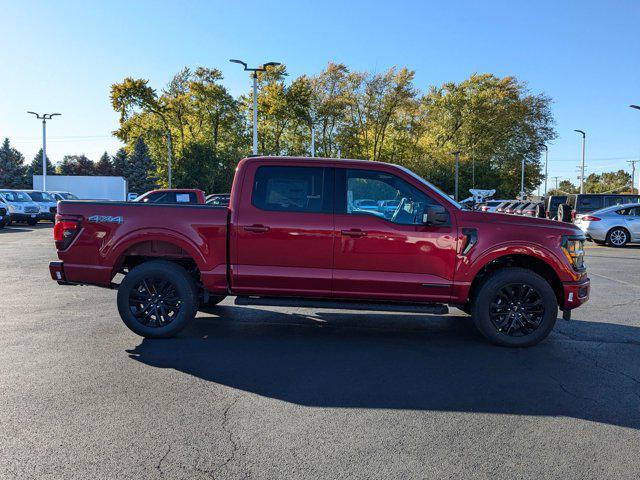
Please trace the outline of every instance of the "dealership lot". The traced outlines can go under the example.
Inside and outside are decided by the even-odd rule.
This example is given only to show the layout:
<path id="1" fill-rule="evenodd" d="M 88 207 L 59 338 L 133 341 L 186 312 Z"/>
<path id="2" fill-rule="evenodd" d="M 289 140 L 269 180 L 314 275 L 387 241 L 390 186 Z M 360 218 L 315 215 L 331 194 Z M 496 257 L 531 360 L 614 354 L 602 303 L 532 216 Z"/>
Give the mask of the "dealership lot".
<path id="1" fill-rule="evenodd" d="M 36 227 L 18 226 L 0 230 L 0 328 L 0 478 L 449 478 L 632 478 L 640 469 L 640 246 L 618 249 L 589 245 L 587 258 L 592 284 L 592 298 L 586 306 L 573 312 L 573 321 L 559 320 L 550 338 L 532 349 L 506 349 L 488 345 L 471 328 L 467 317 L 454 308 L 448 316 L 266 307 L 237 308 L 229 298 L 211 313 L 199 315 L 197 321 L 174 340 L 143 340 L 126 329 L 116 311 L 115 292 L 91 287 L 60 287 L 49 279 L 48 262 L 56 257 L 49 224 Z"/>

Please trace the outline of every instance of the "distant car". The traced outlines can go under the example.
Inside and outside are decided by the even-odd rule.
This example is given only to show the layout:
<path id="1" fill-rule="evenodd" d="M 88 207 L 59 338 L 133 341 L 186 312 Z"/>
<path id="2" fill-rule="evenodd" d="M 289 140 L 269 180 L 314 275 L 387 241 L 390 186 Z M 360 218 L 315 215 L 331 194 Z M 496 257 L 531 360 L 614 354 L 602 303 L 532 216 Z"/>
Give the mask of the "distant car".
<path id="1" fill-rule="evenodd" d="M 528 208 L 533 207 L 535 211 L 535 208 L 536 202 L 532 202 L 528 201 L 530 202 L 525 202 L 521 203 L 518 207 L 514 209 L 514 214 L 519 215 L 524 215 L 525 210 L 530 209 Z"/>
<path id="2" fill-rule="evenodd" d="M 25 190 L 24 192 L 37 204 L 40 210 L 39 215 L 39 219 L 47 220 L 55 223 L 55 217 L 57 209 L 57 202 L 52 194 L 43 191 Z"/>
<path id="3" fill-rule="evenodd" d="M 38 221 L 40 209 L 38 205 L 32 201 L 30 197 L 24 192 L 13 190 L 0 190 L 0 195 L 8 206 L 11 217 L 11 222 L 25 222 L 29 225 L 35 225 Z"/>
<path id="4" fill-rule="evenodd" d="M 512 203 L 508 206 L 504 208 L 504 213 L 510 214 L 514 214 L 517 208 L 521 207 L 525 202 L 518 201 Z"/>
<path id="5" fill-rule="evenodd" d="M 49 193 L 53 196 L 56 201 L 71 200 L 77 200 L 80 198 L 75 195 L 69 192 L 63 191 L 50 191 Z"/>
<path id="6" fill-rule="evenodd" d="M 520 214 L 526 216 L 535 217 L 537 216 L 538 206 L 543 204 L 540 202 L 530 202 L 526 207 L 522 209 Z"/>
<path id="7" fill-rule="evenodd" d="M 500 206 L 509 202 L 506 200 L 489 200 L 479 205 L 479 210 L 483 212 L 491 212 L 495 213 Z"/>
<path id="8" fill-rule="evenodd" d="M 10 215 L 8 210 L 8 206 L 4 202 L 0 202 L 0 228 L 2 228 L 9 224 L 10 220 Z"/>
<path id="9" fill-rule="evenodd" d="M 498 205 L 496 208 L 495 212 L 498 213 L 505 213 L 505 211 L 504 211 L 507 207 L 512 206 L 510 205 L 516 202 L 512 200 L 508 200 L 510 201 L 505 201 Z"/>
<path id="10" fill-rule="evenodd" d="M 598 244 L 606 244 L 609 246 L 618 248 L 626 246 L 627 243 L 640 242 L 640 204 L 634 202 L 601 209 L 585 214 L 577 214 L 575 221 L 575 225 L 579 227 L 585 234 L 587 238 Z"/>
<path id="11" fill-rule="evenodd" d="M 547 219 L 557 220 L 558 205 L 566 203 L 567 195 L 550 195 L 545 200 L 545 214 Z"/>
<path id="12" fill-rule="evenodd" d="M 631 204 L 635 204 L 640 203 L 640 195 L 622 194 L 574 194 L 568 196 L 566 203 L 571 207 L 571 211 L 572 219 L 575 220 L 579 214 L 583 214 L 593 212 L 601 209 L 618 205 Z"/>
<path id="13" fill-rule="evenodd" d="M 197 189 L 159 189 L 147 192 L 133 200 L 136 202 L 166 204 L 205 204 L 205 196 L 204 191 Z"/>
<path id="14" fill-rule="evenodd" d="M 216 206 L 228 206 L 230 202 L 230 193 L 217 193 L 213 194 L 206 195 L 205 203 Z"/>
<path id="15" fill-rule="evenodd" d="M 127 201 L 136 201 L 139 195 L 137 193 L 131 192 L 127 194 Z"/>

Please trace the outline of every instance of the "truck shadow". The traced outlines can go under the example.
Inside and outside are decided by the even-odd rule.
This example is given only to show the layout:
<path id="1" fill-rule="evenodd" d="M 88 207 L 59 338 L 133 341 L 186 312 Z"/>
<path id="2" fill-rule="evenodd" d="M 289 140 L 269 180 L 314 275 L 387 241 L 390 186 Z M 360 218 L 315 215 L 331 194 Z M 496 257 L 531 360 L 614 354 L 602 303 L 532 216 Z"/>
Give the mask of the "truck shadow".
<path id="1" fill-rule="evenodd" d="M 427 317 L 419 315 L 390 315 L 370 313 L 346 313 L 318 312 L 311 316 L 256 309 L 226 306 L 218 308 L 220 316 L 199 317 L 180 337 L 169 340 L 144 340 L 129 352 L 131 358 L 153 367 L 174 369 L 209 381 L 268 397 L 313 407 L 404 409 L 569 417 L 640 429 L 640 328 L 621 325 L 560 320 L 553 335 L 537 347 L 526 349 L 509 349 L 492 346 L 483 341 L 470 326 L 468 317 Z"/>

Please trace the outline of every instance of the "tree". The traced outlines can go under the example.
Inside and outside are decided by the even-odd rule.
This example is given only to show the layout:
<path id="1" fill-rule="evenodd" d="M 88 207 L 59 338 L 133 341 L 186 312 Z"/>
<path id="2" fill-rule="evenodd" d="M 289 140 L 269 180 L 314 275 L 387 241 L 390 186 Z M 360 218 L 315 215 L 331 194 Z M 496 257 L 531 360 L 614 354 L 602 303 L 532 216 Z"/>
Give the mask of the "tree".
<path id="1" fill-rule="evenodd" d="M 622 169 L 615 172 L 604 172 L 601 174 L 591 173 L 585 180 L 584 189 L 585 193 L 621 193 L 627 191 L 631 182 L 631 175 Z"/>
<path id="2" fill-rule="evenodd" d="M 96 164 L 95 169 L 97 175 L 105 176 L 109 176 L 113 175 L 113 167 L 110 156 L 105 151 Z"/>
<path id="3" fill-rule="evenodd" d="M 128 187 L 131 192 L 143 193 L 149 190 L 156 188 L 156 179 L 154 176 L 154 171 L 153 164 L 150 157 L 148 148 L 141 136 L 136 141 L 132 154 L 129 159 L 128 165 L 124 175 L 128 181 Z"/>
<path id="4" fill-rule="evenodd" d="M 127 169 L 128 161 L 128 157 L 126 149 L 120 148 L 117 152 L 112 159 L 112 175 L 125 177 L 125 173 Z"/>
<path id="5" fill-rule="evenodd" d="M 96 164 L 83 154 L 81 155 L 65 155 L 61 163 L 59 169 L 61 175 L 86 176 L 91 176 L 96 175 Z"/>
<path id="6" fill-rule="evenodd" d="M 29 170 L 32 175 L 42 175 L 42 163 L 43 151 L 44 150 L 40 149 L 34 158 L 32 162 Z M 55 169 L 47 154 L 47 175 L 55 175 L 56 173 Z"/>
<path id="7" fill-rule="evenodd" d="M 548 191 L 548 195 L 563 195 L 574 194 L 579 192 L 579 188 L 574 185 L 571 181 L 567 180 L 562 180 L 558 185 L 558 189 L 552 189 Z"/>
<path id="8" fill-rule="evenodd" d="M 5 139 L 0 150 L 0 186 L 7 188 L 13 188 L 17 189 L 24 188 L 31 188 L 30 180 L 27 176 L 27 168 L 24 164 L 24 157 L 20 152 L 11 146 L 8 138 Z"/>

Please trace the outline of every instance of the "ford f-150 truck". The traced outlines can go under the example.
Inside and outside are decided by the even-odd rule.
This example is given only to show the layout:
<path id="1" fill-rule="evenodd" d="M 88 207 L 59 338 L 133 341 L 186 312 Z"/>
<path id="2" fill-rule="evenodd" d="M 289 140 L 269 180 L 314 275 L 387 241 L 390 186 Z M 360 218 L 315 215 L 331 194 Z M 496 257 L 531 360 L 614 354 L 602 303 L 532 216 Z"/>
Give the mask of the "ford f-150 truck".
<path id="1" fill-rule="evenodd" d="M 63 286 L 83 284 L 117 288 L 117 306 L 124 323 L 137 334 L 153 338 L 174 336 L 202 309 L 210 308 L 228 295 L 236 296 L 236 304 L 331 306 L 357 303 L 371 309 L 414 309 L 446 311 L 445 304 L 454 305 L 471 314 L 478 330 L 493 343 L 508 346 L 530 346 L 545 338 L 555 325 L 559 307 L 569 319 L 570 310 L 588 301 L 590 285 L 583 259 L 584 234 L 575 226 L 542 219 L 508 216 L 467 210 L 431 184 L 403 167 L 370 161 L 275 157 L 254 157 L 241 160 L 237 167 L 229 206 L 60 201 L 53 235 L 60 261 L 50 263 L 51 277 Z M 375 211 L 375 205 L 383 205 L 397 201 L 394 212 Z M 119 285 L 113 282 L 118 274 L 125 274 Z M 362 209 L 363 199 L 376 202 Z"/>

